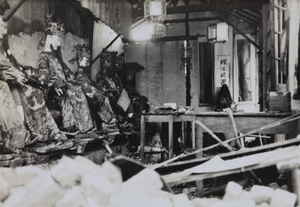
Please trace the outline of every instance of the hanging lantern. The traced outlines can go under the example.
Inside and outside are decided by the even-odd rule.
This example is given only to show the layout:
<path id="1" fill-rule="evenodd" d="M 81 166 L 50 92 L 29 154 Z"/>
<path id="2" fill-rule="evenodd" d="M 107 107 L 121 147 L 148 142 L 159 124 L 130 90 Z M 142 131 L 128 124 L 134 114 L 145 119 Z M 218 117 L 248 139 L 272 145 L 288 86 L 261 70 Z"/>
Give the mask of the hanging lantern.
<path id="1" fill-rule="evenodd" d="M 209 25 L 207 28 L 207 41 L 210 42 L 214 43 L 217 42 L 227 42 L 228 40 L 228 25 L 224 22 L 220 22 L 217 24 Z"/>
<path id="2" fill-rule="evenodd" d="M 161 38 L 166 36 L 166 27 L 163 22 L 164 22 L 166 15 L 166 0 L 146 0 L 144 3 L 144 16 L 147 21 L 151 24 L 153 25 L 153 29 L 152 38 L 155 39 Z"/>
<path id="3" fill-rule="evenodd" d="M 148 21 L 158 22 L 162 23 L 165 19 L 166 13 L 166 0 L 146 0 L 144 3 L 144 15 L 145 19 L 150 20 Z"/>
<path id="4" fill-rule="evenodd" d="M 164 24 L 160 23 L 154 23 L 153 28 L 152 38 L 154 39 L 158 39 L 166 36 L 166 26 Z"/>

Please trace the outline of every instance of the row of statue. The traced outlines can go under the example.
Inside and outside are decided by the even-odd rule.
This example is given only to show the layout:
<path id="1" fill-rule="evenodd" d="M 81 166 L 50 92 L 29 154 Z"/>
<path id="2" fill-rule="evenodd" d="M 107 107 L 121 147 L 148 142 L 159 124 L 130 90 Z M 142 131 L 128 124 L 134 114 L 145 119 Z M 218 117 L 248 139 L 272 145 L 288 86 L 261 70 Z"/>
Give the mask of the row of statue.
<path id="1" fill-rule="evenodd" d="M 103 133 L 108 130 L 120 129 L 120 127 L 132 122 L 131 126 L 136 126 L 135 117 L 139 113 L 147 109 L 147 98 L 139 94 L 133 84 L 134 70 L 132 66 L 123 62 L 122 56 L 118 56 L 116 52 L 103 51 L 100 56 L 100 71 L 96 77 L 96 81 L 92 82 L 88 77 L 85 71 L 90 67 L 90 52 L 87 45 L 78 44 L 75 46 L 76 56 L 69 62 L 78 64 L 77 71 L 70 70 L 62 57 L 60 47 L 60 40 L 65 31 L 63 23 L 53 15 L 45 17 L 45 29 L 38 47 L 42 49 L 35 68 L 20 65 L 10 52 L 8 45 L 6 24 L 3 20 L 2 16 L 6 8 L 0 6 L 0 98 L 0 141 L 5 143 L 0 151 L 7 152 L 19 152 L 26 146 L 38 143 L 46 144 L 56 142 L 60 143 L 68 140 L 67 134 L 98 132 Z"/>

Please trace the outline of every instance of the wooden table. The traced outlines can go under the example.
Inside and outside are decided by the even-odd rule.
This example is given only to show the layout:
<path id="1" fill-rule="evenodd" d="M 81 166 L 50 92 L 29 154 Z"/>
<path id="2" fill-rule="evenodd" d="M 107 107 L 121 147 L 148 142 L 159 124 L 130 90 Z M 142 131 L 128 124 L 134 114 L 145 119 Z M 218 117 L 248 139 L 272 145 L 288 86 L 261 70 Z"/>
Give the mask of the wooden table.
<path id="1" fill-rule="evenodd" d="M 232 123 L 227 112 L 203 112 L 203 113 L 191 114 L 141 114 L 140 145 L 140 156 L 143 161 L 144 157 L 145 135 L 145 124 L 151 122 L 156 122 L 158 123 L 167 122 L 169 127 L 168 130 L 168 138 L 169 142 L 168 146 L 169 152 L 169 158 L 173 158 L 173 122 L 191 122 L 192 128 L 192 147 L 198 149 L 203 147 L 203 134 L 204 130 L 196 125 L 194 121 L 198 120 L 208 127 L 212 131 L 215 133 L 224 133 L 226 139 L 235 137 Z M 238 133 L 246 133 L 259 128 L 275 122 L 287 117 L 291 115 L 291 113 L 281 113 L 262 112 L 258 113 L 234 113 L 233 116 L 237 127 Z M 295 131 L 295 126 L 296 122 L 290 122 L 275 127 L 271 129 L 267 129 L 261 132 L 265 134 L 290 134 L 294 135 Z"/>

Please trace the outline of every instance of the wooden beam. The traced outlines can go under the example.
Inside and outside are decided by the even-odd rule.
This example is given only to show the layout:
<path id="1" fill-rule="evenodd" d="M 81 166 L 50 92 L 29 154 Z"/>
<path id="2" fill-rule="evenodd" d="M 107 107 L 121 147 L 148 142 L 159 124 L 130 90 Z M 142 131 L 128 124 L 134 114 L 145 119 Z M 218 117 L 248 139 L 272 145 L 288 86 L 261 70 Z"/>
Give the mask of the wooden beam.
<path id="1" fill-rule="evenodd" d="M 222 19 L 228 24 L 234 28 L 232 29 L 234 29 L 240 34 L 244 37 L 257 48 L 260 50 L 261 50 L 261 46 L 259 45 L 254 41 L 250 38 L 235 25 L 230 21 L 219 11 L 218 12 L 219 14 Z"/>
<path id="2" fill-rule="evenodd" d="M 243 9 L 242 11 L 247 14 L 258 19 L 259 21 L 261 18 L 261 14 L 248 9 Z"/>
<path id="3" fill-rule="evenodd" d="M 242 17 L 238 15 L 237 14 L 230 11 L 229 13 L 228 11 L 228 14 L 233 16 L 247 23 L 257 27 L 259 25 L 257 23 L 250 21 L 249 20 Z"/>
<path id="4" fill-rule="evenodd" d="M 267 78 L 267 52 L 268 24 L 268 7 L 264 5 L 262 9 L 262 16 L 260 30 L 260 43 L 262 46 L 262 50 L 260 54 L 260 65 L 261 65 L 260 69 L 261 71 L 259 76 L 260 80 L 259 79 L 260 84 L 259 88 L 260 94 L 260 110 L 264 112 L 267 108 L 268 93 Z"/>
<path id="5" fill-rule="evenodd" d="M 187 37 L 184 35 L 180 36 L 167 36 L 162 38 L 149 40 L 145 41 L 130 41 L 127 39 L 122 39 L 122 41 L 126 44 L 135 44 L 139 42 L 151 42 L 155 43 L 160 42 L 177 41 L 190 40 L 198 40 L 199 37 L 206 37 L 206 35 L 191 35 L 188 37 Z"/>
<path id="6" fill-rule="evenodd" d="M 196 22 L 207 21 L 220 20 L 220 17 L 216 17 L 218 16 L 214 17 L 210 17 L 196 18 L 191 18 L 190 17 L 189 22 Z M 174 19 L 170 20 L 165 20 L 164 23 L 166 24 L 179 23 L 183 23 L 187 20 L 183 19 Z"/>
<path id="7" fill-rule="evenodd" d="M 241 10 L 235 10 L 231 11 L 242 17 L 249 20 L 250 21 L 251 21 L 257 24 L 259 23 L 260 18 L 255 18 L 257 17 L 250 16 L 245 12 Z"/>
<path id="8" fill-rule="evenodd" d="M 261 8 L 263 4 L 267 4 L 270 2 L 267 0 L 246 0 L 239 2 L 223 3 L 213 2 L 209 3 L 193 4 L 188 5 L 188 7 L 185 6 L 167 7 L 167 14 L 173 14 L 186 13 L 187 8 L 190 13 L 196 12 L 213 11 L 218 10 L 220 11 L 238 9 L 259 9 Z M 143 16 L 143 10 L 136 10 L 132 12 L 132 16 L 136 17 L 139 16 Z"/>
<path id="9" fill-rule="evenodd" d="M 7 22 L 21 6 L 26 0 L 19 0 L 19 2 L 17 3 L 12 7 L 11 8 L 8 12 L 8 13 L 3 16 L 3 20 Z"/>

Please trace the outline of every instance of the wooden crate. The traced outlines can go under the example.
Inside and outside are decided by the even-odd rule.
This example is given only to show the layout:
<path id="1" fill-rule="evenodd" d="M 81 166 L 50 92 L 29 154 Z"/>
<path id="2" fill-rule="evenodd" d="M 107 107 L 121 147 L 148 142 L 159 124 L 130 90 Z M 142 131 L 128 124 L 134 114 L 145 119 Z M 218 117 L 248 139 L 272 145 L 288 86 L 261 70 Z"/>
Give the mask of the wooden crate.
<path id="1" fill-rule="evenodd" d="M 284 92 L 270 91 L 268 95 L 269 101 L 269 111 L 275 111 L 286 112 L 290 112 L 291 110 L 291 97 L 290 92 Z"/>

